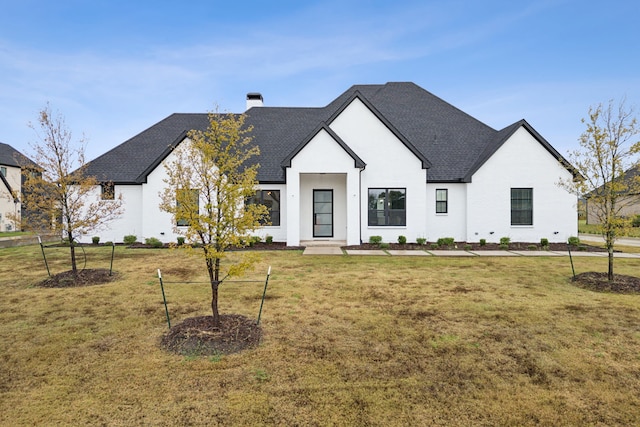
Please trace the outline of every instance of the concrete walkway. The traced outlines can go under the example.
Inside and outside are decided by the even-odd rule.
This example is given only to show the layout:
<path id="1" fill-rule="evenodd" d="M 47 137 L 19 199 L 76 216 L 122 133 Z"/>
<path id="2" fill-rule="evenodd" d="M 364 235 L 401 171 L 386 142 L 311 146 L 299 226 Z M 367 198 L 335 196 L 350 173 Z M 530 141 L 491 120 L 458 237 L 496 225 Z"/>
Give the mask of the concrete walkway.
<path id="1" fill-rule="evenodd" d="M 530 257 L 552 257 L 569 256 L 569 251 L 526 251 L 488 250 L 484 251 L 480 250 L 471 251 L 457 250 L 387 250 L 380 249 L 372 250 L 344 250 L 336 246 L 324 246 L 318 247 L 312 246 L 305 248 L 303 255 L 340 255 L 363 256 L 421 256 L 428 257 L 432 256 L 445 257 L 519 257 L 527 256 Z M 571 251 L 572 257 L 596 257 L 603 258 L 607 257 L 607 252 L 597 252 Z M 613 253 L 615 258 L 635 258 L 640 259 L 640 253 L 617 253 Z"/>

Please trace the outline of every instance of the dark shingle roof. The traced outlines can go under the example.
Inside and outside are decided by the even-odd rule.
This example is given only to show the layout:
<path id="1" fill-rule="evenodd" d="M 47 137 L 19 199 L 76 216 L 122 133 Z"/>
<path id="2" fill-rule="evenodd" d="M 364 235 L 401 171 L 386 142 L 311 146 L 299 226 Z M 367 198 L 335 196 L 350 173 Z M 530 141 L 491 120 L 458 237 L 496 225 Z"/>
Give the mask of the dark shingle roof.
<path id="1" fill-rule="evenodd" d="M 500 131 L 493 129 L 413 83 L 401 82 L 381 85 L 354 85 L 324 108 L 309 108 L 254 107 L 247 111 L 247 125 L 253 125 L 253 142 L 260 147 L 258 178 L 260 182 L 285 182 L 285 172 L 282 164 L 325 123 L 329 124 L 352 99 L 358 97 L 410 148 L 423 163 L 423 167 L 428 168 L 427 177 L 431 182 L 468 182 L 473 174 L 502 144 L 516 129 L 523 125 L 554 155 L 560 155 L 524 121 L 518 122 Z M 169 154 L 171 147 L 182 140 L 189 129 L 205 130 L 208 124 L 207 114 L 173 114 L 89 163 L 88 173 L 102 180 L 118 183 L 144 183 L 147 175 Z M 357 157 L 359 153 L 349 153 Z"/>
<path id="2" fill-rule="evenodd" d="M 24 155 L 9 145 L 0 142 L 0 165 L 15 167 L 32 166 L 36 167 L 36 164 Z"/>

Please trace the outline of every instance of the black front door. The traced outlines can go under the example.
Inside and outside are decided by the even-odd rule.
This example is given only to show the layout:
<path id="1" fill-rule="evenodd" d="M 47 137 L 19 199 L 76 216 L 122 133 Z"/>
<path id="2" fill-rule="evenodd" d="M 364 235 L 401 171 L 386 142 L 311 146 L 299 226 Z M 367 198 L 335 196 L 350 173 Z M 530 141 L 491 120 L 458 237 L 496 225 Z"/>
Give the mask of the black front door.
<path id="1" fill-rule="evenodd" d="M 333 237 L 333 190 L 313 190 L 313 237 Z"/>

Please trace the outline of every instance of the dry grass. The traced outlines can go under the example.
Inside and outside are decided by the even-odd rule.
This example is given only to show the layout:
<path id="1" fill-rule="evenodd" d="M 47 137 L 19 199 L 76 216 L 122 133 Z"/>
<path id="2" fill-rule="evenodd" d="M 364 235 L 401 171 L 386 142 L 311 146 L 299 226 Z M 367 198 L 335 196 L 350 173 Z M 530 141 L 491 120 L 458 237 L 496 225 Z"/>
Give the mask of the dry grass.
<path id="1" fill-rule="evenodd" d="M 640 420 L 640 296 L 595 293 L 569 285 L 571 269 L 567 258 L 529 258 L 303 257 L 296 251 L 265 252 L 260 265 L 246 280 L 262 280 L 269 264 L 273 270 L 263 314 L 264 341 L 257 349 L 225 357 L 184 357 L 164 353 L 157 345 L 167 326 L 155 268 L 161 267 L 166 282 L 205 280 L 200 261 L 178 251 L 117 249 L 116 268 L 120 276 L 113 283 L 83 288 L 45 289 L 31 286 L 47 276 L 37 247 L 0 250 L 0 425 L 355 425 L 637 425 Z M 209 290 L 206 284 L 167 283 L 166 290 L 172 321 L 208 313 Z M 223 284 L 220 311 L 257 317 L 263 282 Z M 606 271 L 606 259 L 575 258 L 576 271 Z M 616 259 L 617 273 L 639 276 L 640 266 L 637 260 Z M 108 268 L 107 250 L 89 252 L 88 268 Z M 51 251 L 52 271 L 62 270 L 67 252 Z"/>

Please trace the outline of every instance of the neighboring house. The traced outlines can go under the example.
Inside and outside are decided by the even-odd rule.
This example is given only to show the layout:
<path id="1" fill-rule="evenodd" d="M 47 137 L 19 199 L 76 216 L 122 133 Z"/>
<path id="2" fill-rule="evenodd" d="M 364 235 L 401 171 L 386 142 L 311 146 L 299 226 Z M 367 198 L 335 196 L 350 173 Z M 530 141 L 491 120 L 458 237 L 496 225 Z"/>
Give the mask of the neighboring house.
<path id="1" fill-rule="evenodd" d="M 20 219 L 23 214 L 21 204 L 22 196 L 23 168 L 28 167 L 35 166 L 35 164 L 21 153 L 9 145 L 0 142 L 0 232 L 16 231 L 20 229 Z"/>
<path id="2" fill-rule="evenodd" d="M 267 205 L 271 212 L 272 224 L 255 232 L 294 246 L 317 240 L 354 244 L 368 241 L 371 236 L 382 236 L 384 242 L 396 242 L 401 234 L 411 242 L 421 237 L 433 242 L 442 237 L 452 237 L 457 241 L 478 241 L 497 242 L 503 236 L 519 242 L 539 242 L 542 237 L 560 243 L 577 234 L 577 198 L 557 185 L 560 179 L 573 179 L 573 171 L 562 166 L 562 156 L 524 120 L 497 131 L 412 83 L 389 83 L 382 85 L 354 85 L 324 108 L 284 108 L 263 106 L 261 94 L 247 94 L 247 125 L 253 125 L 253 141 L 260 148 L 257 199 Z M 172 150 L 184 141 L 190 129 L 207 129 L 207 114 L 198 114 L 173 114 L 89 163 L 87 172 L 124 197 L 125 213 L 102 234 L 103 240 L 121 241 L 124 235 L 133 234 L 140 238 L 156 237 L 166 242 L 176 240 L 172 217 L 159 209 L 159 193 L 164 188 L 165 164 L 172 159 Z"/>
<path id="3" fill-rule="evenodd" d="M 616 215 L 621 217 L 632 218 L 640 214 L 640 194 L 637 194 L 638 189 L 640 189 L 640 165 L 637 165 L 624 172 L 624 178 L 622 182 L 627 186 L 627 190 L 622 192 L 618 197 L 617 203 L 617 211 Z M 584 197 L 584 203 L 586 214 L 586 224 L 601 224 L 600 218 L 604 215 L 599 207 L 598 201 L 591 196 L 591 194 L 597 194 L 601 191 L 603 187 L 598 188 Z"/>

